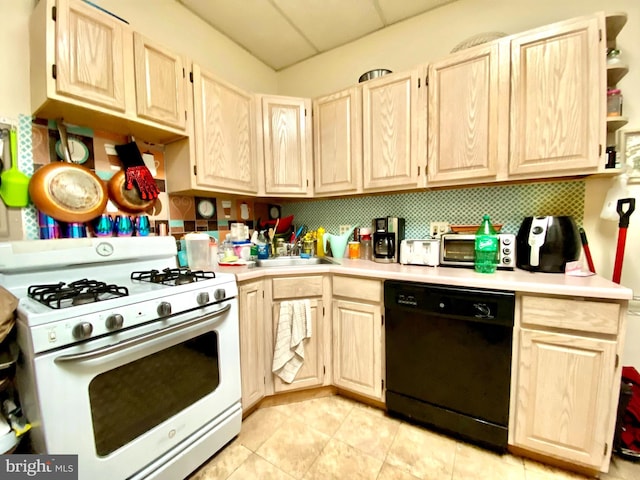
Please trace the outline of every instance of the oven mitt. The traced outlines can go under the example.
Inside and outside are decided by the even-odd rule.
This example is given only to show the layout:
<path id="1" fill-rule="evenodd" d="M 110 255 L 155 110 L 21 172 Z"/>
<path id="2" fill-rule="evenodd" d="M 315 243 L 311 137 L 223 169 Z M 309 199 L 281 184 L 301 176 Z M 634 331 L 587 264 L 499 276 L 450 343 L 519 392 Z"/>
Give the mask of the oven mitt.
<path id="1" fill-rule="evenodd" d="M 160 192 L 149 170 L 144 163 L 143 159 L 135 142 L 131 142 L 127 144 L 115 146 L 116 151 L 125 169 L 126 189 L 131 190 L 135 183 L 143 200 L 157 198 Z"/>

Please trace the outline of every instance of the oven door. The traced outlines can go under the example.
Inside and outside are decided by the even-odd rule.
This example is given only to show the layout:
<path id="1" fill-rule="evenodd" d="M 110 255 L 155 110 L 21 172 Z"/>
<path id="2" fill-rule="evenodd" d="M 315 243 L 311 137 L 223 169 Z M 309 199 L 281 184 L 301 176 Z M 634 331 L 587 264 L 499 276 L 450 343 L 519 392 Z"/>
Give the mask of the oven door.
<path id="1" fill-rule="evenodd" d="M 138 328 L 128 332 L 126 337 L 119 334 L 37 356 L 35 360 L 34 371 L 40 406 L 42 436 L 47 453 L 56 454 L 79 454 L 80 478 L 121 478 L 129 476 L 178 444 L 239 402 L 241 397 L 237 299 L 205 307 L 145 326 L 142 334 Z"/>

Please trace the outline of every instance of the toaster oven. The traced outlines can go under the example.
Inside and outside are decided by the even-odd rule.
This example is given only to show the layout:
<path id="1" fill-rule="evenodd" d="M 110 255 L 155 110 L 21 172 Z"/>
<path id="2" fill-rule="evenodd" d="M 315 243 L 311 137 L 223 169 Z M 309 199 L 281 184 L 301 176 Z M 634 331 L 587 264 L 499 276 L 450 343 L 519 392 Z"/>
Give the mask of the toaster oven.
<path id="1" fill-rule="evenodd" d="M 475 253 L 475 234 L 443 234 L 440 239 L 440 250 L 439 263 L 443 266 L 449 266 L 474 267 Z M 515 235 L 511 234 L 501 234 L 497 234 L 499 242 L 498 253 L 498 263 L 497 268 L 504 269 L 513 269 L 515 266 Z"/>

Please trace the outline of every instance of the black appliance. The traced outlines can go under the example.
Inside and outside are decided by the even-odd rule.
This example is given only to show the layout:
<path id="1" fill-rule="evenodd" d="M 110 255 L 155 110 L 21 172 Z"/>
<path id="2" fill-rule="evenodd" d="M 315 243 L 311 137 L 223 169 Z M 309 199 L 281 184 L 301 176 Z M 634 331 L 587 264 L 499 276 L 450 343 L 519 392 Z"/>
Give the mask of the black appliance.
<path id="1" fill-rule="evenodd" d="M 582 246 L 579 231 L 572 216 L 536 216 L 534 217 L 526 217 L 522 223 L 516 238 L 516 266 L 525 270 L 552 273 L 564 273 L 567 262 L 577 261 L 580 256 Z"/>
<path id="2" fill-rule="evenodd" d="M 515 292 L 458 287 L 449 287 L 427 284 L 385 280 L 384 289 L 385 315 L 386 405 L 390 414 L 432 427 L 498 451 L 503 451 L 507 448 L 512 346 L 515 300 Z"/>
<path id="3" fill-rule="evenodd" d="M 372 258 L 375 262 L 384 263 L 390 263 L 399 262 L 400 258 L 400 244 L 405 238 L 405 222 L 404 218 L 396 217 L 382 217 L 373 220 L 373 253 Z"/>

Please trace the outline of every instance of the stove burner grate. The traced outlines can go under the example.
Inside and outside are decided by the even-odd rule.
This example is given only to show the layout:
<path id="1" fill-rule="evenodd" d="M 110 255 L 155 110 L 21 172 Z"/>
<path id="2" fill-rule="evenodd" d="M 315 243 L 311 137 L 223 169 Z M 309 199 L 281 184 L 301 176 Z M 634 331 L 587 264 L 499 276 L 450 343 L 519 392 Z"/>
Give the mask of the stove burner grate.
<path id="1" fill-rule="evenodd" d="M 28 287 L 28 296 L 33 299 L 51 308 L 58 309 L 102 301 L 129 295 L 128 288 L 93 280 L 83 279 L 66 284 L 63 281 L 56 284 L 49 284 L 35 285 Z"/>
<path id="2" fill-rule="evenodd" d="M 161 271 L 157 270 L 137 271 L 131 273 L 131 279 L 136 280 L 167 285 L 179 285 L 191 283 L 215 278 L 215 273 L 206 271 L 194 271 L 184 268 L 166 268 Z"/>

